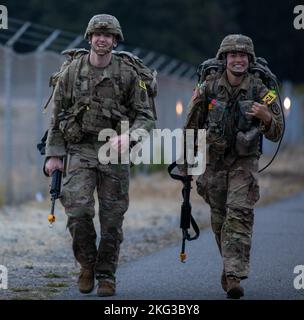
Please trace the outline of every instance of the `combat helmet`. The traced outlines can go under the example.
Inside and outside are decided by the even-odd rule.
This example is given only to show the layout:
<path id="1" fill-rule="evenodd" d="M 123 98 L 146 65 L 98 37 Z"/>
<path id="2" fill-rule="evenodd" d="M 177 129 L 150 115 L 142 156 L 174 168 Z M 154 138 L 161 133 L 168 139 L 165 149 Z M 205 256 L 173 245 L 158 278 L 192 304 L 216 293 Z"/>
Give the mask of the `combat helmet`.
<path id="1" fill-rule="evenodd" d="M 115 35 L 118 41 L 124 41 L 124 39 L 121 27 L 119 22 L 114 16 L 106 14 L 100 14 L 92 17 L 89 22 L 85 33 L 84 38 L 88 40 L 90 36 L 93 32 L 100 31 L 102 30 Z"/>
<path id="2" fill-rule="evenodd" d="M 242 52 L 246 53 L 250 55 L 253 63 L 257 62 L 256 61 L 256 58 L 254 50 L 254 46 L 252 41 L 251 38 L 241 34 L 232 34 L 225 37 L 222 42 L 216 56 L 216 59 L 221 60 L 225 59 L 224 58 L 224 54 L 230 52 L 236 51 L 237 52 Z"/>

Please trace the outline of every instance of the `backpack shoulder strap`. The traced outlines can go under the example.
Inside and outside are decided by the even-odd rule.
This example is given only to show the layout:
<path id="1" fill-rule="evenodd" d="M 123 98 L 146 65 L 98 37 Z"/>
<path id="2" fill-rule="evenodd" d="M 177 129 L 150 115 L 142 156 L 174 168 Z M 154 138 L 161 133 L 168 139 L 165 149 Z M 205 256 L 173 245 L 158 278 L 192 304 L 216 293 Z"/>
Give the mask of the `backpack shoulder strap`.
<path id="1" fill-rule="evenodd" d="M 206 86 L 206 91 L 207 95 L 211 97 L 212 99 L 216 97 L 218 93 L 218 88 L 219 88 L 218 84 L 219 80 L 219 74 L 217 73 L 213 74 L 211 74 L 207 76 L 205 81 L 206 83 L 205 88 Z"/>
<path id="2" fill-rule="evenodd" d="M 82 56 L 71 61 L 70 65 L 68 67 L 68 76 L 67 93 L 67 97 L 70 97 L 71 101 L 73 98 L 73 92 L 74 84 L 78 76 L 79 72 L 82 62 L 83 58 L 88 55 L 82 55 Z"/>
<path id="3" fill-rule="evenodd" d="M 87 55 L 89 51 L 85 49 L 70 49 L 62 52 L 62 54 L 67 56 L 67 60 L 61 65 L 60 70 L 56 72 L 50 77 L 49 86 L 52 87 L 52 91 L 43 109 L 43 113 L 45 113 L 48 106 L 53 96 L 55 88 L 57 82 L 64 70 L 68 68 L 68 75 L 67 96 L 72 99 L 73 90 L 73 86 L 76 79 L 78 75 L 81 63 L 82 58 Z"/>
<path id="4" fill-rule="evenodd" d="M 259 76 L 257 75 L 251 75 L 251 83 L 252 87 L 251 92 L 251 97 L 249 97 L 253 100 L 257 100 L 256 101 L 260 100 L 259 93 L 260 89 L 263 84 L 263 83 Z"/>
<path id="5" fill-rule="evenodd" d="M 122 75 L 121 77 L 122 71 L 122 63 L 121 58 L 117 55 L 114 54 L 113 57 L 114 61 L 113 66 L 113 79 L 114 79 L 113 83 L 114 91 L 117 101 L 119 101 L 120 100 L 122 96 L 121 93 L 124 93 L 123 88 Z"/>

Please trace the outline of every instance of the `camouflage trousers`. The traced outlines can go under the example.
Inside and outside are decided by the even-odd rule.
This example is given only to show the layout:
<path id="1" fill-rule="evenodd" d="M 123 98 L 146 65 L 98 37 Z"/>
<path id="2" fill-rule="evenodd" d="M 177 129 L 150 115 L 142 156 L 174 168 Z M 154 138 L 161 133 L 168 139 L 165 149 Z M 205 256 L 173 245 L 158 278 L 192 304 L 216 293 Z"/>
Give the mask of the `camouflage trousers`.
<path id="1" fill-rule="evenodd" d="M 128 210 L 129 200 L 128 192 L 129 186 L 129 165 L 112 164 L 106 165 L 101 165 L 98 161 L 97 155 L 98 149 L 98 144 L 94 145 L 79 144 L 70 149 L 67 164 L 67 175 L 64 177 L 61 201 L 68 217 L 68 221 L 67 225 L 73 240 L 73 250 L 75 258 L 83 268 L 95 268 L 96 279 L 106 278 L 115 280 L 115 273 L 117 268 L 120 246 L 123 239 L 122 223 L 123 225 L 124 213 Z M 97 196 L 99 205 L 100 239 L 98 249 L 96 245 L 96 233 L 93 221 L 95 213 L 95 206 L 94 192 L 97 188 Z"/>
<path id="2" fill-rule="evenodd" d="M 244 279 L 248 277 L 252 234 L 254 218 L 253 208 L 259 197 L 259 188 L 256 177 L 258 164 L 256 159 L 246 160 L 236 160 L 234 165 L 229 168 L 223 169 L 218 169 L 220 166 L 215 167 L 207 164 L 206 171 L 197 180 L 197 191 L 209 205 L 211 209 L 211 224 L 219 250 L 223 259 L 223 264 L 226 274 Z"/>

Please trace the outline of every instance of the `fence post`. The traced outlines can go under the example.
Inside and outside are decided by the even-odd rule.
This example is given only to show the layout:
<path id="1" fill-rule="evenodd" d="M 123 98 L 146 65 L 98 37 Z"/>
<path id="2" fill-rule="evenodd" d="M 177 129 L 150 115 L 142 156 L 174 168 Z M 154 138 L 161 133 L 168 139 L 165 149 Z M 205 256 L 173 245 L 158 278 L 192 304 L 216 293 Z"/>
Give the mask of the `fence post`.
<path id="1" fill-rule="evenodd" d="M 4 47 L 4 82 L 5 90 L 4 88 L 5 96 L 5 160 L 5 200 L 5 204 L 12 204 L 13 200 L 13 183 L 12 179 L 13 157 L 13 149 L 12 126 L 12 63 L 13 45 L 22 35 L 27 29 L 31 23 L 27 22 L 22 25 L 22 26 L 6 43 Z"/>
<path id="2" fill-rule="evenodd" d="M 45 85 L 43 82 L 43 55 L 45 51 L 56 38 L 57 38 L 61 31 L 59 30 L 55 30 L 43 41 L 36 50 L 35 56 L 36 60 L 36 117 L 37 135 L 36 139 L 38 144 L 43 134 L 44 129 L 43 126 L 43 86 Z M 37 177 L 35 185 L 36 185 L 36 197 L 42 190 L 42 183 L 40 179 L 38 179 L 39 173 L 42 169 L 44 159 L 43 159 L 41 155 L 37 151 L 36 163 Z"/>
<path id="3" fill-rule="evenodd" d="M 13 158 L 12 154 L 13 150 L 12 131 L 12 115 L 11 82 L 12 74 L 11 67 L 12 69 L 11 59 L 12 49 L 9 47 L 4 47 L 4 69 L 5 103 L 5 115 L 4 119 L 5 123 L 5 156 L 5 204 L 10 204 L 13 202 L 12 181 L 12 164 Z"/>

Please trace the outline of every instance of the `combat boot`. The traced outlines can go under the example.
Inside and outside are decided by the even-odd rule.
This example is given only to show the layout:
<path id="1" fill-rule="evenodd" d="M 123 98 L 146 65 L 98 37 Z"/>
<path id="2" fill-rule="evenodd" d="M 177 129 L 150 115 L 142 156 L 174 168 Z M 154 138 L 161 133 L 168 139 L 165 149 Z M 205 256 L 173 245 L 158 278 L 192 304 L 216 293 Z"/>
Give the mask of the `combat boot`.
<path id="1" fill-rule="evenodd" d="M 115 295 L 116 287 L 115 282 L 107 279 L 100 279 L 98 283 L 97 294 L 98 296 L 103 297 L 107 296 L 111 296 Z"/>
<path id="2" fill-rule="evenodd" d="M 95 282 L 94 283 L 95 278 L 94 277 L 94 273 L 93 269 L 89 269 L 81 268 L 80 274 L 78 280 L 78 287 L 80 292 L 86 294 L 91 292 L 94 288 Z"/>
<path id="3" fill-rule="evenodd" d="M 243 296 L 244 296 L 244 290 L 240 285 L 240 279 L 236 277 L 229 277 L 228 275 L 227 280 L 227 297 L 233 299 L 238 299 Z"/>
<path id="4" fill-rule="evenodd" d="M 227 279 L 225 271 L 223 269 L 221 276 L 221 285 L 224 291 L 227 292 Z"/>

